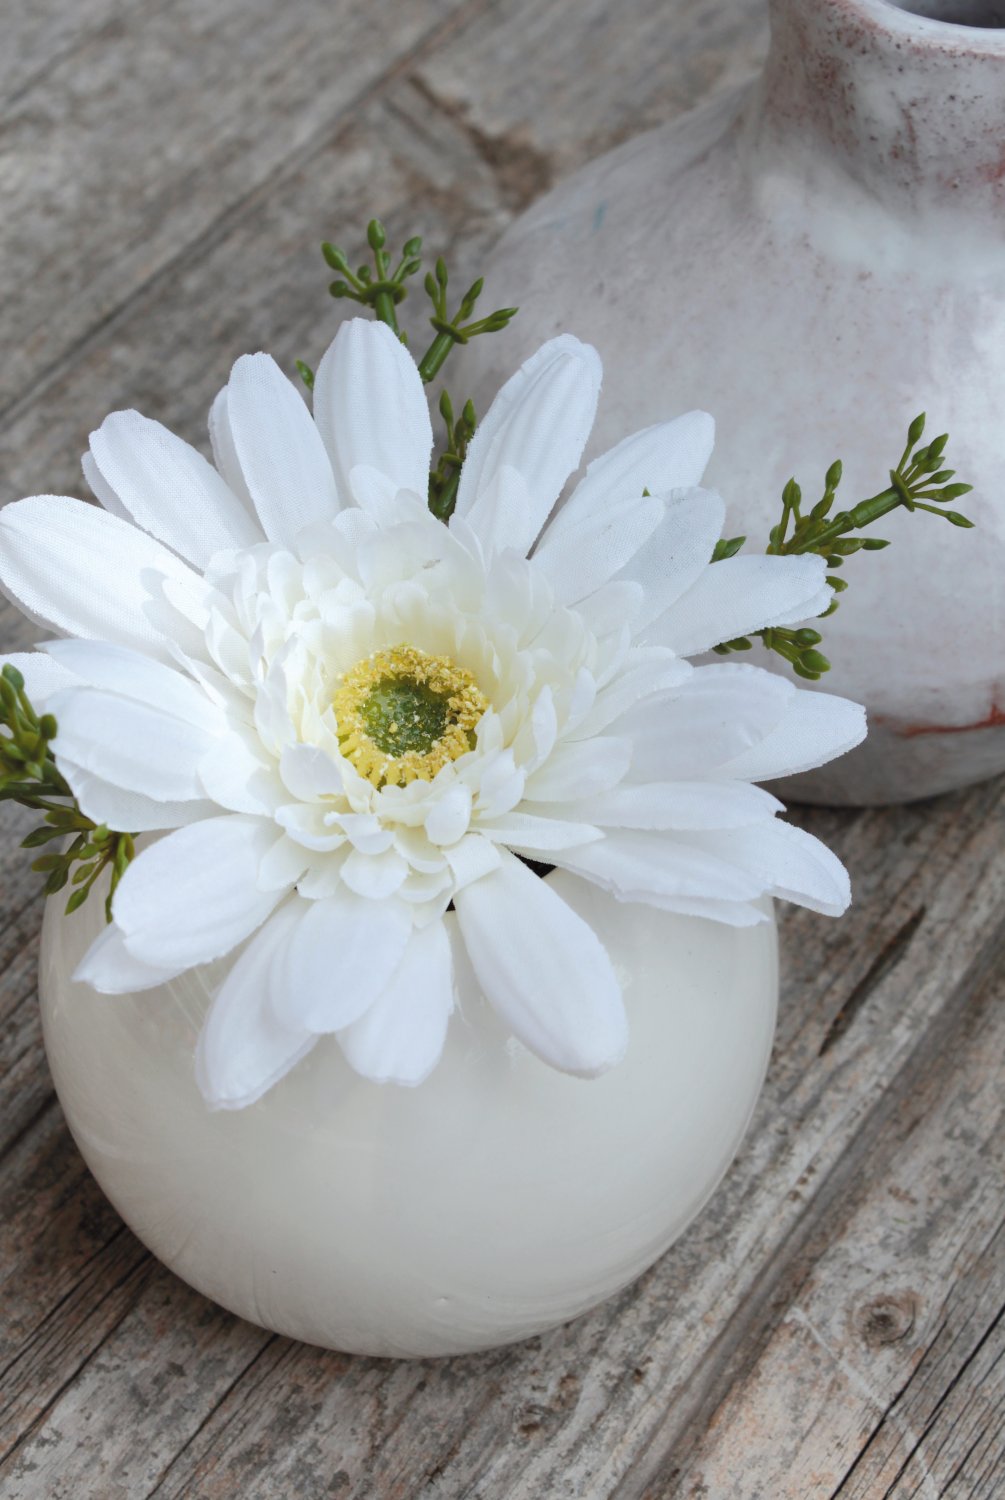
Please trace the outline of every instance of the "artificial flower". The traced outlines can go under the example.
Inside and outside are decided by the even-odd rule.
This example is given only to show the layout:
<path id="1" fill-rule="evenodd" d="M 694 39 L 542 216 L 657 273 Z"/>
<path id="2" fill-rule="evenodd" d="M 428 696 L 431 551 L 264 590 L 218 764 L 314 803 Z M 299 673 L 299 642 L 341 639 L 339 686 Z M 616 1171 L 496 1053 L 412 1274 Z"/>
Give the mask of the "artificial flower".
<path id="1" fill-rule="evenodd" d="M 453 944 L 463 942 L 483 992 L 516 1037 L 551 1066 L 588 1077 L 615 1065 L 626 1047 L 626 1017 L 617 975 L 598 937 L 532 866 L 559 866 L 624 900 L 742 925 L 762 920 L 765 894 L 838 915 L 850 900 L 846 872 L 824 845 L 778 818 L 782 804 L 753 782 L 821 765 L 862 739 L 862 710 L 749 665 L 686 660 L 742 633 L 816 617 L 830 601 L 821 557 L 741 556 L 710 562 L 725 517 L 722 500 L 699 484 L 713 445 L 712 419 L 696 412 L 636 434 L 593 463 L 549 522 L 591 431 L 602 377 L 597 352 L 566 335 L 545 344 L 502 389 L 470 444 L 449 526 L 432 517 L 425 502 L 432 437 L 426 394 L 412 357 L 384 324 L 355 319 L 342 326 L 316 373 L 312 417 L 301 394 L 264 353 L 240 358 L 209 414 L 214 463 L 137 411 L 113 413 L 92 436 L 83 471 L 102 508 L 45 495 L 10 504 L 0 516 L 0 587 L 59 638 L 13 660 L 59 725 L 56 760 L 86 815 L 115 829 L 158 833 L 128 867 L 115 895 L 113 920 L 82 961 L 77 977 L 110 994 L 157 986 L 193 966 L 238 953 L 212 1004 L 197 1048 L 197 1078 L 210 1105 L 236 1108 L 257 1100 L 326 1034 L 335 1033 L 351 1066 L 368 1079 L 418 1084 L 438 1061 L 453 1006 Z"/>

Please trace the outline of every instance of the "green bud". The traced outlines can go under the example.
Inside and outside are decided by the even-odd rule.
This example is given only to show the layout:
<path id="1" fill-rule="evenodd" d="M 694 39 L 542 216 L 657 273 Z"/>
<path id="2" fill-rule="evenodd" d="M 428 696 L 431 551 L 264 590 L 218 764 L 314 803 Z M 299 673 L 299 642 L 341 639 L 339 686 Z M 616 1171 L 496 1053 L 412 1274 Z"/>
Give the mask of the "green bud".
<path id="1" fill-rule="evenodd" d="M 89 890 L 87 888 L 74 890 L 69 897 L 66 903 L 65 910 L 65 914 L 70 915 L 84 904 L 89 894 Z"/>
<path id="2" fill-rule="evenodd" d="M 303 382 L 307 389 L 312 390 L 314 385 L 314 373 L 311 369 L 304 361 L 297 359 L 295 362 L 296 368 Z"/>
<path id="3" fill-rule="evenodd" d="M 973 528 L 975 523 L 964 515 L 956 512 L 945 512 L 945 518 L 955 526 L 966 528 Z"/>
<path id="4" fill-rule="evenodd" d="M 58 730 L 57 722 L 55 716 L 51 714 L 44 714 L 39 721 L 39 731 L 43 738 L 48 741 L 54 740 L 57 736 Z"/>
<path id="5" fill-rule="evenodd" d="M 340 248 L 328 242 L 323 242 L 322 247 L 323 257 L 328 265 L 333 269 L 340 271 L 344 274 L 349 275 L 349 266 L 347 258 Z"/>
<path id="6" fill-rule="evenodd" d="M 346 282 L 340 280 L 336 280 L 329 284 L 329 292 L 332 297 L 338 299 L 351 295 L 350 289 Z"/>
<path id="7" fill-rule="evenodd" d="M 446 288 L 448 281 L 448 273 L 446 264 L 443 257 L 438 257 L 435 266 L 435 273 L 436 281 L 441 288 Z"/>
<path id="8" fill-rule="evenodd" d="M 369 223 L 367 227 L 367 240 L 371 249 L 376 251 L 383 249 L 386 242 L 386 232 L 384 226 L 378 219 L 374 218 Z"/>
<path id="9" fill-rule="evenodd" d="M 961 483 L 947 485 L 942 489 L 938 497 L 940 501 L 947 502 L 960 498 L 973 490 L 973 486 L 969 484 Z"/>
<path id="10" fill-rule="evenodd" d="M 949 439 L 948 433 L 944 433 L 939 436 L 928 446 L 928 459 L 937 459 L 944 451 Z"/>
<path id="11" fill-rule="evenodd" d="M 0 676 L 6 682 L 17 692 L 23 691 L 25 684 L 22 673 L 10 663 L 6 663 L 3 667 Z"/>
<path id="12" fill-rule="evenodd" d="M 424 281 L 424 288 L 428 296 L 435 302 L 438 298 L 439 290 L 436 279 L 432 272 L 427 272 Z"/>
<path id="13" fill-rule="evenodd" d="M 876 551 L 881 550 L 890 545 L 888 540 L 877 538 L 868 538 L 861 541 L 862 550 Z"/>
<path id="14" fill-rule="evenodd" d="M 810 647 L 818 645 L 822 641 L 822 636 L 818 631 L 808 628 L 802 628 L 794 632 L 793 638 L 797 644 L 803 647 Z"/>
<path id="15" fill-rule="evenodd" d="M 33 861 L 31 867 L 34 872 L 44 873 L 61 868 L 65 862 L 65 856 L 59 853 L 40 856 Z"/>
<path id="16" fill-rule="evenodd" d="M 792 663 L 793 672 L 801 678 L 811 681 L 819 681 L 821 674 L 803 666 L 802 661 L 798 660 Z"/>
<path id="17" fill-rule="evenodd" d="M 813 649 L 802 651 L 799 660 L 800 664 L 806 669 L 819 675 L 830 670 L 830 661 L 818 651 Z"/>
<path id="18" fill-rule="evenodd" d="M 477 424 L 476 411 L 472 400 L 469 398 L 465 403 L 462 413 L 462 418 L 465 424 L 473 432 Z"/>
<path id="19" fill-rule="evenodd" d="M 826 583 L 833 589 L 835 593 L 843 593 L 848 587 L 848 581 L 840 577 L 827 575 L 825 579 Z"/>
<path id="20" fill-rule="evenodd" d="M 21 842 L 20 847 L 28 849 L 39 847 L 62 835 L 63 830 L 58 827 L 50 827 L 42 826 L 29 833 Z"/>
<path id="21" fill-rule="evenodd" d="M 841 482 L 843 471 L 842 461 L 839 459 L 834 461 L 827 471 L 825 478 L 825 484 L 827 489 L 832 491 L 837 489 Z"/>
<path id="22" fill-rule="evenodd" d="M 421 255 L 423 239 L 419 236 L 415 236 L 406 241 L 403 247 L 403 256 L 408 259 L 418 258 Z"/>
<path id="23" fill-rule="evenodd" d="M 919 441 L 924 431 L 926 420 L 926 414 L 921 412 L 912 422 L 908 430 L 908 444 L 913 448 Z"/>
<path id="24" fill-rule="evenodd" d="M 445 422 L 450 426 L 453 422 L 453 409 L 450 397 L 446 389 L 441 392 L 439 400 L 439 411 Z"/>

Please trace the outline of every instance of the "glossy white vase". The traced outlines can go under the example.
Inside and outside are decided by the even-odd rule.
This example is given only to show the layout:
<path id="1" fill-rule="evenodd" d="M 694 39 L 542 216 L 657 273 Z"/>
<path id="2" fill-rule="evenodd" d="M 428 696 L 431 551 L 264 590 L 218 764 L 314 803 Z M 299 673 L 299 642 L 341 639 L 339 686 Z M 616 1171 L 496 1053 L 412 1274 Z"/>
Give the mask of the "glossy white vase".
<path id="1" fill-rule="evenodd" d="M 785 479 L 795 472 L 812 504 L 831 459 L 846 460 L 840 498 L 848 505 L 884 489 L 912 417 L 927 409 L 930 437 L 948 429 L 952 464 L 977 490 L 961 504 L 980 529 L 965 533 L 932 516 L 896 514 L 875 529 L 895 544 L 881 555 L 849 558 L 842 608 L 826 622 L 825 649 L 834 669 L 820 686 L 867 703 L 872 728 L 867 743 L 838 761 L 788 783 L 786 794 L 824 802 L 869 803 L 914 799 L 971 783 L 1005 769 L 1005 178 L 1005 4 L 984 0 L 771 0 L 772 44 L 764 76 L 748 93 L 637 139 L 563 183 L 510 229 L 489 265 L 487 297 L 522 308 L 509 333 L 472 342 L 459 380 L 482 401 L 542 338 L 565 328 L 596 344 L 605 365 L 605 393 L 588 457 L 630 432 L 692 406 L 707 408 L 717 419 L 717 448 L 707 479 L 730 503 L 730 534 L 745 533 L 763 549 Z"/>
<path id="2" fill-rule="evenodd" d="M 440 1355 L 477 1350 L 528 1336 L 584 1312 L 635 1278 L 663 1252 L 696 1215 L 738 1149 L 762 1083 L 773 1035 L 777 988 L 775 923 L 743 931 L 626 905 L 558 872 L 549 877 L 565 899 L 597 928 L 624 983 L 632 1036 L 624 1063 L 597 1081 L 573 1080 L 546 1067 L 502 1031 L 457 947 L 458 1001 L 443 1061 L 416 1090 L 370 1084 L 348 1070 L 334 1038 L 327 1039 L 262 1101 L 240 1112 L 210 1112 L 195 1088 L 193 1047 L 220 964 L 137 996 L 101 996 L 69 978 L 104 917 L 96 900 L 69 919 L 50 901 L 43 930 L 40 984 L 46 1050 L 66 1118 L 92 1172 L 128 1224 L 161 1260 L 200 1291 L 248 1319 L 281 1333 L 345 1351 L 388 1356 Z"/>

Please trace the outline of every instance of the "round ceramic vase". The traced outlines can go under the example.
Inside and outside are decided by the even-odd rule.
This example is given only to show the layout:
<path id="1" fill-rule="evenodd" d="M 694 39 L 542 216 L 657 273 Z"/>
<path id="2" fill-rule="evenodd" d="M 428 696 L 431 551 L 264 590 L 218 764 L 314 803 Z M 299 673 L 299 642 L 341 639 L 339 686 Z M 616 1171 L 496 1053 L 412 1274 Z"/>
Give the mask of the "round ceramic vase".
<path id="1" fill-rule="evenodd" d="M 850 587 L 837 614 L 826 621 L 825 650 L 834 667 L 819 686 L 866 703 L 872 730 L 863 747 L 787 785 L 787 795 L 840 804 L 910 800 L 965 785 L 1005 769 L 1005 457 L 1001 415 L 1005 381 L 1005 4 L 982 0 L 771 0 L 771 55 L 755 88 L 635 140 L 561 184 L 509 230 L 488 268 L 487 297 L 522 308 L 506 338 L 476 340 L 463 352 L 468 386 L 483 400 L 544 335 L 567 329 L 596 344 L 604 360 L 605 391 L 588 458 L 641 427 L 696 406 L 717 419 L 717 446 L 707 480 L 730 504 L 729 534 L 747 534 L 760 549 L 779 514 L 781 486 L 794 473 L 812 505 L 833 458 L 846 460 L 838 509 L 885 489 L 912 418 L 927 409 L 929 437 L 948 430 L 952 465 L 976 490 L 959 505 L 978 525 L 966 532 L 932 516 L 896 513 L 873 531 L 894 543 L 882 556 L 852 556 L 842 572 Z M 751 658 L 785 672 L 779 660 L 761 652 Z"/>
<path id="2" fill-rule="evenodd" d="M 351 1071 L 330 1036 L 265 1097 L 243 1111 L 209 1111 L 195 1085 L 193 1049 L 211 994 L 227 965 L 207 966 L 151 992 L 102 996 L 70 977 L 104 918 L 98 901 L 68 918 L 49 902 L 43 932 L 39 978 L 46 1049 L 62 1107 L 87 1163 L 122 1217 L 158 1257 L 194 1287 L 245 1318 L 280 1333 L 349 1352 L 404 1357 L 464 1353 L 524 1338 L 578 1315 L 626 1285 L 651 1264 L 694 1218 L 736 1153 L 760 1090 L 773 1036 L 777 987 L 775 922 L 740 930 L 618 902 L 579 881 L 554 872 L 552 884 L 600 933 L 623 983 L 632 1034 L 624 1062 L 597 1080 L 579 1080 L 552 1071 L 506 1034 L 481 995 L 454 932 L 458 1001 L 441 1063 L 414 1089 L 367 1082 Z"/>

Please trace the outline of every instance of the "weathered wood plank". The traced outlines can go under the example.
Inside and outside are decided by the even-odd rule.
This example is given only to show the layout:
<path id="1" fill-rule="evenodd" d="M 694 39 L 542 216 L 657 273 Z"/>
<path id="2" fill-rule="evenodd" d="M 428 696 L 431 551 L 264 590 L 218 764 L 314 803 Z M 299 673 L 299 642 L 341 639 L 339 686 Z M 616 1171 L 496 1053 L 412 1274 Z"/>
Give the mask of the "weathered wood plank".
<path id="1" fill-rule="evenodd" d="M 838 1168 L 844 1180 L 834 1222 L 801 1266 L 802 1285 L 791 1290 L 784 1315 L 747 1378 L 734 1383 L 688 1463 L 658 1475 L 644 1493 L 666 1494 L 671 1480 L 684 1494 L 705 1493 L 727 1500 L 751 1500 L 752 1494 L 870 1498 L 887 1492 L 939 1496 L 966 1448 L 965 1432 L 934 1441 L 931 1430 L 949 1393 L 955 1393 L 967 1409 L 979 1394 L 980 1360 L 1005 1306 L 1005 1232 L 1000 1188 L 1005 1177 L 1005 1127 L 1001 1083 L 1005 1070 L 1005 983 L 1000 980 L 943 1012 L 862 1127 Z M 1001 1402 L 977 1428 L 986 1434 L 989 1418 L 997 1420 L 997 1459 L 1005 1452 Z M 850 1179 L 851 1162 L 862 1169 Z"/>
<path id="2" fill-rule="evenodd" d="M 76 0 L 71 7 L 59 0 L 8 0 L 3 12 L 3 47 L 0 51 L 0 98 L 8 107 L 24 93 L 51 77 L 58 64 L 81 48 L 84 42 L 112 32 L 119 25 L 123 6 L 122 0 Z M 131 0 L 130 8 L 135 12 L 152 8 L 164 0 Z"/>
<path id="3" fill-rule="evenodd" d="M 342 0 L 336 10 L 325 0 L 277 6 L 269 0 L 167 0 L 159 6 L 138 8 L 81 40 L 7 105 L 3 173 L 18 185 L 25 212 L 6 212 L 0 222 L 0 295 L 4 301 L 5 356 L 0 374 L 0 409 L 35 398 L 85 335 L 267 182 L 280 165 L 315 143 L 447 22 L 463 0 L 423 0 L 394 10 Z M 237 260 L 228 279 L 243 275 Z"/>

